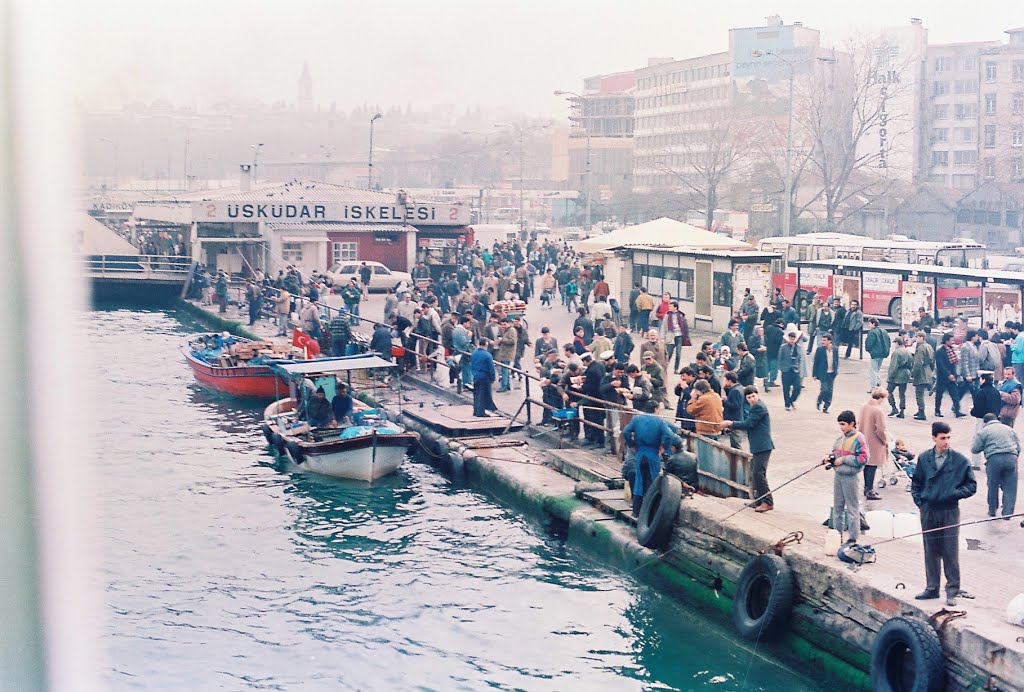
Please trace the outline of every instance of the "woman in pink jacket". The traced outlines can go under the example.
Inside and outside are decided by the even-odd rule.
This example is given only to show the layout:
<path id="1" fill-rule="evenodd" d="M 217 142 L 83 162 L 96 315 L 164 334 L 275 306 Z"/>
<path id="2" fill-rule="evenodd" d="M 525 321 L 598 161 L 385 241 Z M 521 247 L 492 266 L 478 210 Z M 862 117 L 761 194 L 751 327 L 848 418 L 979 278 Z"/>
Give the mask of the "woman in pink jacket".
<path id="1" fill-rule="evenodd" d="M 879 466 L 884 466 L 888 458 L 888 444 L 886 420 L 882 405 L 887 398 L 887 390 L 878 386 L 871 391 L 871 398 L 863 404 L 858 416 L 860 433 L 866 438 L 868 450 L 867 460 L 864 469 L 864 495 L 867 500 L 877 500 L 882 498 L 874 489 L 874 483 L 876 472 Z"/>

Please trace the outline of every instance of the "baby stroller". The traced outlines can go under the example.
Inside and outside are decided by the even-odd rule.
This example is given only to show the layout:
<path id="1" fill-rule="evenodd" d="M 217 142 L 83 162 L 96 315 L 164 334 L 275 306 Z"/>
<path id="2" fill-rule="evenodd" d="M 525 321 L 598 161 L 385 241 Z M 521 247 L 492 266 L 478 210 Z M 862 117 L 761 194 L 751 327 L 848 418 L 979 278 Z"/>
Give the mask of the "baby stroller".
<path id="1" fill-rule="evenodd" d="M 908 482 L 905 489 L 909 492 L 911 488 L 911 481 L 916 466 L 913 453 L 896 449 L 895 440 L 890 433 L 888 440 L 889 457 L 877 483 L 879 488 L 884 488 L 888 485 L 897 486 L 902 478 Z"/>

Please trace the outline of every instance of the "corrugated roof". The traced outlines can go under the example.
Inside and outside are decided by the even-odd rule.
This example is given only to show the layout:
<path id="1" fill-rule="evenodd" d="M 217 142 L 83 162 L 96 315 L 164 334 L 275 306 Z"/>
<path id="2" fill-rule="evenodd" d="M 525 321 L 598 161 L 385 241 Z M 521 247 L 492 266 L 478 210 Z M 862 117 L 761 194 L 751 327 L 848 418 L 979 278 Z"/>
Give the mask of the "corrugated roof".
<path id="1" fill-rule="evenodd" d="M 768 261 L 779 257 L 779 253 L 768 253 L 755 250 L 715 250 L 694 248 L 690 246 L 666 247 L 639 246 L 631 244 L 619 247 L 637 251 L 672 253 L 681 253 L 703 257 L 714 257 L 738 259 L 762 259 Z"/>
<path id="2" fill-rule="evenodd" d="M 260 201 L 289 202 L 304 201 L 327 202 L 341 202 L 353 204 L 395 204 L 395 194 L 331 184 L 317 181 L 294 181 L 287 183 L 261 186 L 246 192 L 238 192 L 231 194 L 212 194 L 197 201 Z"/>

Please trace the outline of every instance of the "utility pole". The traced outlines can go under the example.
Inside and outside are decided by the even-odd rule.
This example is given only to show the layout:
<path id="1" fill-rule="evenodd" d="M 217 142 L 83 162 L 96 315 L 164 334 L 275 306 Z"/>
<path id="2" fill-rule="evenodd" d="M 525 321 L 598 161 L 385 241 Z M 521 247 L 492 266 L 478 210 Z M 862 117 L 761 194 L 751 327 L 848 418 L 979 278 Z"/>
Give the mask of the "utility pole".
<path id="1" fill-rule="evenodd" d="M 253 150 L 253 162 L 252 181 L 254 186 L 258 183 L 259 177 L 258 170 L 258 160 L 260 149 L 265 145 L 262 143 L 249 145 Z"/>
<path id="2" fill-rule="evenodd" d="M 378 112 L 370 120 L 369 144 L 368 161 L 368 189 L 373 189 L 373 185 L 372 181 L 373 177 L 373 140 L 374 122 L 378 119 L 382 118 L 382 114 Z"/>
<path id="3" fill-rule="evenodd" d="M 519 191 L 519 213 L 520 235 L 520 241 L 524 243 L 527 242 L 526 224 L 524 214 L 524 188 L 525 166 L 525 129 L 520 126 L 520 168 Z"/>

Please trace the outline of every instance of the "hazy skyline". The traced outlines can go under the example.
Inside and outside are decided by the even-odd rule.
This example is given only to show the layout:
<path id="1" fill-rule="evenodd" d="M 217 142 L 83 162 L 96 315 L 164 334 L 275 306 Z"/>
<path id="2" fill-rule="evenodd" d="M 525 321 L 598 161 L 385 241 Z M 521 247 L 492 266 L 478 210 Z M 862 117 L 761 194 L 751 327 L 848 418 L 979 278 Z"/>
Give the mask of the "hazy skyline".
<path id="1" fill-rule="evenodd" d="M 423 107 L 450 103 L 454 108 L 508 106 L 532 115 L 565 117 L 565 100 L 552 94 L 555 89 L 580 90 L 584 76 L 640 68 L 651 57 L 686 57 L 727 50 L 729 28 L 762 25 L 767 14 L 779 14 L 786 23 L 797 21 L 822 32 L 823 45 L 840 44 L 852 31 L 867 32 L 921 18 L 929 32 L 929 43 L 993 40 L 1004 41 L 1006 29 L 1024 24 L 1020 1 L 998 0 L 967 12 L 961 2 L 922 3 L 897 0 L 841 6 L 806 0 L 781 0 L 769 5 L 724 0 L 707 9 L 665 0 L 554 2 L 531 0 L 503 4 L 450 0 L 432 3 L 388 2 L 370 4 L 322 0 L 226 2 L 219 1 L 135 2 L 99 1 L 69 6 L 76 32 L 74 93 L 91 109 L 115 108 L 125 103 L 166 98 L 179 105 L 207 106 L 228 99 L 295 102 L 302 62 L 310 64 L 316 105 L 348 110 L 363 103 Z"/>

